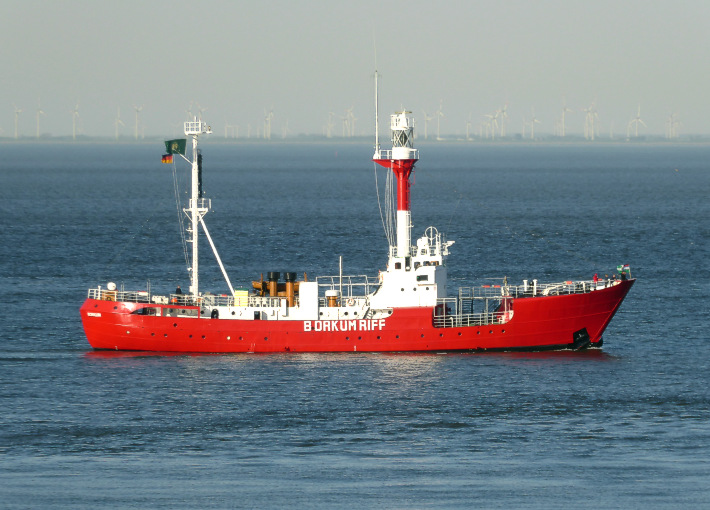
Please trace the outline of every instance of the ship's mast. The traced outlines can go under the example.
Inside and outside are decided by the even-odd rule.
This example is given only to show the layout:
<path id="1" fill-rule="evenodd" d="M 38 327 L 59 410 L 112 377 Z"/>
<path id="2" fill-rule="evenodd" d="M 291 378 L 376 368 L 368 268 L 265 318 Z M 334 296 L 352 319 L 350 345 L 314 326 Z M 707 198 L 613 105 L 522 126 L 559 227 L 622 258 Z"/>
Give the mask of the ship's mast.
<path id="1" fill-rule="evenodd" d="M 190 270 L 191 283 L 190 288 L 190 293 L 196 298 L 199 294 L 199 252 L 198 248 L 199 244 L 198 240 L 199 226 L 203 216 L 207 213 L 210 207 L 210 200 L 202 198 L 201 193 L 201 158 L 198 148 L 198 137 L 202 134 L 209 134 L 212 132 L 210 127 L 205 123 L 195 117 L 193 121 L 184 122 L 184 132 L 186 136 L 192 137 L 192 151 L 191 194 L 189 207 L 183 209 L 190 219 L 190 227 L 192 250 L 192 266 Z"/>

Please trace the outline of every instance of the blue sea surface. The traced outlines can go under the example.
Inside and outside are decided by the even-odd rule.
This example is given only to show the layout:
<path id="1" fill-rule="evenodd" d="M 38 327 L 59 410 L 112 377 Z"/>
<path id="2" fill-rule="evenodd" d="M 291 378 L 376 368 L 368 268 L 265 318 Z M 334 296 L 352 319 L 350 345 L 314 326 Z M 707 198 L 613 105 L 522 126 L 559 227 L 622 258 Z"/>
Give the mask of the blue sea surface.
<path id="1" fill-rule="evenodd" d="M 612 274 L 618 264 L 627 263 L 638 280 L 606 332 L 603 349 L 579 352 L 444 354 L 163 355 L 93 352 L 84 337 L 78 312 L 89 288 L 112 281 L 127 288 L 162 293 L 189 286 L 170 165 L 160 165 L 161 144 L 5 144 L 0 159 L 2 231 L 0 246 L 0 289 L 4 298 L 0 380 L 0 508 L 534 508 L 710 508 L 710 306 L 710 147 L 703 145 L 530 145 L 422 144 L 412 189 L 413 238 L 432 224 L 454 241 L 448 261 L 450 289 L 499 279 L 557 281 Z M 234 286 L 244 288 L 268 271 L 337 275 L 341 255 L 345 273 L 374 275 L 386 265 L 387 247 L 378 205 L 376 181 L 383 190 L 387 171 L 374 167 L 370 145 L 327 143 L 215 143 L 203 143 L 205 192 L 214 207 L 205 219 Z M 222 293 L 227 288 L 206 244 L 202 248 L 201 289 Z M 186 166 L 178 161 L 177 183 L 186 183 Z"/>

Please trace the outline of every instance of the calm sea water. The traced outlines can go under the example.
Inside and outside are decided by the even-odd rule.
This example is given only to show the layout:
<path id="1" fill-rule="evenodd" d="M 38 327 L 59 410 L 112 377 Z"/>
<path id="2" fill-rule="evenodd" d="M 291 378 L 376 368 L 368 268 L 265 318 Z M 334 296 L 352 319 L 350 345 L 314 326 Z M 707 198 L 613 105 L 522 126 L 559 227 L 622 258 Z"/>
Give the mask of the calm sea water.
<path id="1" fill-rule="evenodd" d="M 0 375 L 0 503 L 3 508 L 470 508 L 657 508 L 710 506 L 710 437 L 709 332 L 710 146 L 518 146 L 422 145 L 412 194 L 415 237 L 433 224 L 455 241 L 449 261 L 451 288 L 505 275 L 512 283 L 531 278 L 556 281 L 611 273 L 618 263 L 628 263 L 638 280 L 605 335 L 604 350 L 577 353 L 436 355 L 394 354 L 165 356 L 92 353 L 83 335 L 78 310 L 89 288 L 109 281 L 162 293 L 188 284 L 169 165 L 160 165 L 161 145 L 4 144 L 0 160 L 2 228 L 0 247 L 0 289 L 4 298 Z M 373 275 L 385 265 L 387 245 L 381 227 L 370 146 L 327 144 L 275 145 L 224 145 L 204 143 L 206 194 L 214 200 L 207 222 L 235 286 L 244 286 L 267 270 L 336 275 L 341 254 L 346 273 Z M 222 293 L 226 287 L 204 247 L 202 288 Z"/>

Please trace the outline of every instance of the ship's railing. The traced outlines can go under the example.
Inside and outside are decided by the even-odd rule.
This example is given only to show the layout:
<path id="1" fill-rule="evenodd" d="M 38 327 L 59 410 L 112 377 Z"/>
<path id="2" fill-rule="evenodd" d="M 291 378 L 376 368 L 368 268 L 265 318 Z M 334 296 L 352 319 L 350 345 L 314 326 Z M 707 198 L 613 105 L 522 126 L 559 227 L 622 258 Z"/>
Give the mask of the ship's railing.
<path id="1" fill-rule="evenodd" d="M 366 275 L 343 275 L 342 278 L 338 275 L 333 276 L 320 276 L 316 278 L 320 294 L 326 290 L 335 290 L 340 291 L 342 288 L 342 294 L 341 298 L 345 299 L 361 297 L 371 294 L 374 290 L 380 286 L 378 278 L 370 277 Z"/>
<path id="2" fill-rule="evenodd" d="M 202 210 L 207 211 L 211 209 L 211 199 L 207 198 L 198 198 L 195 203 L 196 208 Z M 190 199 L 190 207 L 192 207 L 193 203 L 193 199 Z M 190 208 L 186 208 L 186 212 L 190 210 Z"/>
<path id="3" fill-rule="evenodd" d="M 142 303 L 150 303 L 150 294 L 146 291 L 134 291 L 112 290 L 98 288 L 88 290 L 88 297 L 92 299 L 111 301 L 120 301 Z"/>
<path id="4" fill-rule="evenodd" d="M 548 283 L 542 284 L 533 281 L 523 285 L 484 285 L 476 287 L 461 287 L 459 290 L 459 296 L 472 297 L 514 297 L 551 296 L 558 295 L 587 293 L 595 290 L 599 290 L 619 284 L 619 280 L 611 279 L 606 279 L 595 282 L 593 280 L 567 281 L 555 283 Z"/>
<path id="5" fill-rule="evenodd" d="M 434 327 L 442 328 L 451 327 L 456 327 L 479 326 L 497 324 L 504 324 L 512 317 L 512 313 L 507 315 L 505 312 L 495 312 L 485 313 L 458 314 L 454 315 L 435 315 L 433 319 Z"/>
<path id="6" fill-rule="evenodd" d="M 456 298 L 452 297 L 437 299 L 437 305 L 434 310 L 433 322 L 435 327 L 448 327 L 477 326 L 493 324 L 504 324 L 512 318 L 514 311 L 505 309 L 504 300 L 501 296 L 475 297 L 463 295 L 460 291 L 460 296 Z"/>
<path id="7" fill-rule="evenodd" d="M 610 279 L 595 281 L 569 281 L 554 283 L 540 284 L 534 281 L 520 286 L 502 285 L 483 285 L 479 287 L 460 287 L 457 297 L 439 298 L 434 311 L 433 322 L 435 327 L 449 327 L 476 326 L 507 323 L 514 316 L 514 310 L 508 307 L 506 300 L 518 298 L 526 298 L 588 293 L 619 284 L 620 280 Z"/>
<path id="8" fill-rule="evenodd" d="M 336 306 L 340 307 L 344 307 L 348 306 L 361 308 L 367 305 L 367 298 L 364 296 L 346 296 L 341 299 L 340 298 L 336 300 Z M 328 307 L 329 305 L 328 299 L 323 297 L 319 297 L 319 307 Z"/>
<path id="9" fill-rule="evenodd" d="M 88 297 L 92 299 L 111 301 L 117 301 L 141 303 L 151 303 L 161 305 L 192 306 L 198 306 L 208 308 L 242 306 L 257 308 L 279 308 L 285 305 L 287 298 L 283 296 L 276 297 L 251 295 L 236 299 L 236 303 L 234 297 L 226 294 L 218 295 L 208 293 L 200 296 L 196 300 L 191 294 L 150 295 L 148 291 L 124 291 L 96 288 L 88 290 Z M 298 306 L 299 299 L 295 296 L 295 306 Z"/>
<path id="10" fill-rule="evenodd" d="M 392 157 L 393 151 L 391 150 L 384 150 L 380 149 L 378 154 L 375 155 L 375 159 L 386 160 L 393 160 L 393 155 Z M 415 149 L 409 148 L 409 157 L 412 159 L 419 159 L 419 150 Z"/>
<path id="11" fill-rule="evenodd" d="M 288 298 L 281 296 L 282 297 L 260 296 L 252 295 L 237 299 L 236 304 L 234 297 L 227 295 L 204 295 L 199 298 L 200 305 L 207 307 L 214 307 L 225 306 L 229 307 L 236 306 L 243 306 L 255 308 L 276 308 L 281 307 Z M 296 297 L 296 302 L 299 300 Z"/>

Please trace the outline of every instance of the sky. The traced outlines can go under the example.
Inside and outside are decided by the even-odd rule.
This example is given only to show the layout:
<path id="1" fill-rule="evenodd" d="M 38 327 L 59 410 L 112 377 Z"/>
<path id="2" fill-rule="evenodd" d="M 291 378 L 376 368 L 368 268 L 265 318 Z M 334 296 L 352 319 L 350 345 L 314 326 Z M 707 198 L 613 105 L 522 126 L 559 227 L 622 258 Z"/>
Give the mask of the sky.
<path id="1" fill-rule="evenodd" d="M 600 134 L 626 136 L 628 124 L 640 112 L 639 134 L 664 135 L 669 115 L 677 115 L 680 135 L 710 134 L 710 3 L 706 0 L 486 0 L 474 1 L 392 0 L 206 1 L 0 0 L 0 137 L 13 137 L 17 118 L 19 136 L 36 136 L 38 108 L 41 135 L 72 136 L 75 121 L 78 135 L 113 137 L 120 109 L 119 135 L 135 136 L 136 107 L 140 107 L 138 133 L 147 137 L 176 135 L 189 112 L 201 114 L 218 135 L 227 133 L 254 137 L 263 132 L 265 112 L 272 112 L 272 138 L 302 134 L 324 134 L 332 111 L 334 136 L 342 135 L 345 112 L 352 107 L 355 135 L 374 134 L 374 70 L 379 69 L 380 117 L 403 108 L 413 111 L 421 137 L 426 117 L 441 109 L 440 135 L 478 134 L 486 115 L 507 106 L 507 134 L 520 133 L 534 115 L 536 133 L 558 132 L 562 106 L 567 105 L 566 133 L 582 135 L 586 108 L 595 105 Z M 436 119 L 426 125 L 429 137 L 436 135 Z"/>

